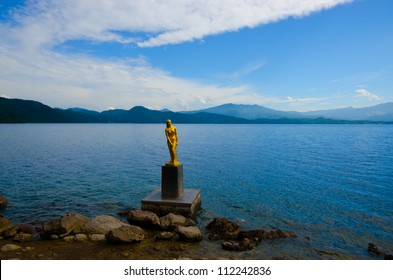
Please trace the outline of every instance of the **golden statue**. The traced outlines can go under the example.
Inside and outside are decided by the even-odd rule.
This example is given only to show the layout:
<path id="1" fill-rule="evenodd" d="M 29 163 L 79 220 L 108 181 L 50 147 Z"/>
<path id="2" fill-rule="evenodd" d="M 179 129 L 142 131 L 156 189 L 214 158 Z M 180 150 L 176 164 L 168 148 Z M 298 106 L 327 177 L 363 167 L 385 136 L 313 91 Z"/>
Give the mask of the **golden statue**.
<path id="1" fill-rule="evenodd" d="M 178 166 L 181 164 L 178 160 L 176 149 L 178 144 L 178 136 L 177 131 L 175 126 L 173 126 L 171 120 L 168 119 L 166 122 L 166 126 L 165 133 L 167 139 L 167 143 L 170 155 L 171 160 L 164 165 L 169 166 Z"/>

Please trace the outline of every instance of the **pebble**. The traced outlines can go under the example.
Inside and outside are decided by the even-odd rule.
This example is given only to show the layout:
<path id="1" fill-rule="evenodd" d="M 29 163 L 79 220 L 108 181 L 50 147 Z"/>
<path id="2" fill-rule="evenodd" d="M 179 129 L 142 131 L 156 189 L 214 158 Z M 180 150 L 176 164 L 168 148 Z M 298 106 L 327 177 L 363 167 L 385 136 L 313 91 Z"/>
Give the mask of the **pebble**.
<path id="1" fill-rule="evenodd" d="M 90 234 L 89 237 L 90 240 L 94 242 L 99 242 L 106 241 L 106 239 L 105 234 Z"/>

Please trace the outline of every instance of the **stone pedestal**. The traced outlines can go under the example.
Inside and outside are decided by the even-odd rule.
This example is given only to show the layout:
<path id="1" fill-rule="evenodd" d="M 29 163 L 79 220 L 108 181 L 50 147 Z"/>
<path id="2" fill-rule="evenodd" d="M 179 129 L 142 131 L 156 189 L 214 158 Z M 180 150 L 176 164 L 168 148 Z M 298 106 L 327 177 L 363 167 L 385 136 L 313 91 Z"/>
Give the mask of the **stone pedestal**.
<path id="1" fill-rule="evenodd" d="M 178 166 L 162 166 L 162 174 L 161 189 L 157 189 L 141 200 L 142 206 L 142 210 L 151 211 L 161 216 L 171 213 L 178 214 L 188 217 L 193 217 L 201 207 L 201 199 L 200 190 L 194 189 L 184 189 L 183 182 L 183 164 Z"/>
<path id="2" fill-rule="evenodd" d="M 180 166 L 162 166 L 162 171 L 161 188 L 162 192 L 161 194 L 163 199 L 174 199 L 179 198 L 183 196 L 183 165 L 178 165 Z"/>

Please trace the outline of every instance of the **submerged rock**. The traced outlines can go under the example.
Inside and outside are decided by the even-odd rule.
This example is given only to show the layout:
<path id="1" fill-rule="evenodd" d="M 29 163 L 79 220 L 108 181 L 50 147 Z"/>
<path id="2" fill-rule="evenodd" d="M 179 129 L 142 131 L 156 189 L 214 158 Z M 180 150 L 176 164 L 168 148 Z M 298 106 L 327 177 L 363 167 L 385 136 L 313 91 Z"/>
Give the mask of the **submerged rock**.
<path id="1" fill-rule="evenodd" d="M 234 222 L 230 221 L 227 218 L 221 217 L 217 218 L 216 218 L 211 222 L 207 225 L 206 229 L 209 231 L 209 236 L 208 234 L 209 239 L 214 240 L 221 240 L 219 239 L 228 240 L 232 240 L 237 239 L 238 236 L 240 232 L 240 225 Z"/>
<path id="2" fill-rule="evenodd" d="M 53 235 L 64 236 L 76 230 L 78 230 L 90 220 L 86 217 L 75 213 L 71 213 L 43 224 L 43 234 L 47 237 Z"/>
<path id="3" fill-rule="evenodd" d="M 222 242 L 222 247 L 224 250 L 235 251 L 242 251 L 251 250 L 255 248 L 258 244 L 256 241 L 251 240 L 247 238 L 245 238 L 239 242 L 235 241 L 227 241 L 223 243 Z"/>
<path id="4" fill-rule="evenodd" d="M 110 230 L 121 227 L 122 226 L 127 224 L 116 218 L 112 216 L 106 215 L 101 215 L 91 219 L 85 224 L 80 228 L 80 232 L 88 234 L 107 234 Z"/>
<path id="5" fill-rule="evenodd" d="M 113 229 L 107 234 L 106 235 L 106 239 L 111 242 L 123 242 L 127 243 L 132 242 L 137 242 L 142 241 L 145 237 L 143 230 L 139 227 L 131 225 L 126 225 L 115 229 Z"/>
<path id="6" fill-rule="evenodd" d="M 0 209 L 6 208 L 8 204 L 8 201 L 3 197 L 5 196 L 0 195 Z"/>
<path id="7" fill-rule="evenodd" d="M 202 234 L 199 228 L 194 226 L 188 227 L 178 226 L 175 231 L 179 236 L 179 239 L 185 241 L 192 241 L 190 242 L 201 241 L 202 239 Z"/>
<path id="8" fill-rule="evenodd" d="M 139 210 L 133 210 L 128 212 L 127 217 L 127 221 L 132 225 L 134 225 L 146 228 L 155 229 L 159 229 L 160 227 L 160 220 L 158 216 L 154 213 L 149 211 Z"/>
<path id="9" fill-rule="evenodd" d="M 12 252 L 21 250 L 22 248 L 21 246 L 13 244 L 5 244 L 7 245 L 3 245 L 0 249 L 1 252 Z"/>
<path id="10" fill-rule="evenodd" d="M 173 232 L 163 231 L 165 232 L 161 232 L 154 238 L 157 240 L 172 240 L 174 238 L 175 234 Z"/>
<path id="11" fill-rule="evenodd" d="M 297 237 L 297 235 L 291 231 L 287 231 L 278 229 L 266 229 L 262 228 L 262 229 L 251 230 L 247 231 L 241 231 L 239 234 L 239 239 L 242 239 L 247 238 L 251 240 L 261 241 L 262 240 L 277 239 L 293 237 Z"/>

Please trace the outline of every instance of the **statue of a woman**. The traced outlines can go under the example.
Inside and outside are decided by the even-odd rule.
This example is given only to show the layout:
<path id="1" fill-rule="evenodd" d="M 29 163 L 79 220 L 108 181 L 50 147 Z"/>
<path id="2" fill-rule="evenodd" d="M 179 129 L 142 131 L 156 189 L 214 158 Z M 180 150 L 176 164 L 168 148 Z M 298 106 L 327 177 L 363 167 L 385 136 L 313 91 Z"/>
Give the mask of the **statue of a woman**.
<path id="1" fill-rule="evenodd" d="M 166 122 L 166 126 L 165 133 L 167 139 L 167 143 L 170 155 L 171 160 L 164 165 L 169 166 L 178 166 L 181 164 L 178 160 L 176 149 L 178 144 L 178 136 L 177 131 L 175 126 L 173 126 L 171 120 L 168 119 Z"/>

